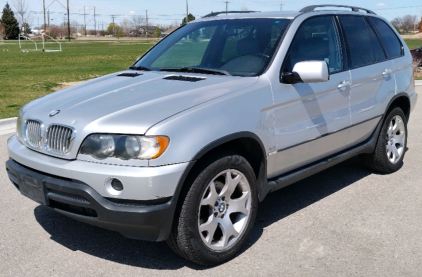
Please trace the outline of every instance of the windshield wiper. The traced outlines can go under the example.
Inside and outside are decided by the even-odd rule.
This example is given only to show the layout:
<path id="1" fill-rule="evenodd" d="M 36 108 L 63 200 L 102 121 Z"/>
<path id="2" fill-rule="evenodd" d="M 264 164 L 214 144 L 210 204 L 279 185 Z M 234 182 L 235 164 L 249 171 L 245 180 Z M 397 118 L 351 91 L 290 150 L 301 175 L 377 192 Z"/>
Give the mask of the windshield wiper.
<path id="1" fill-rule="evenodd" d="M 231 74 L 226 71 L 222 70 L 212 69 L 201 68 L 193 67 L 171 68 L 170 67 L 168 68 L 161 68 L 158 70 L 162 71 L 177 72 L 181 72 L 196 73 L 203 74 L 222 75 L 231 76 Z"/>
<path id="2" fill-rule="evenodd" d="M 141 66 L 131 66 L 127 69 L 135 70 L 150 71 L 151 71 L 153 70 L 147 67 Z"/>

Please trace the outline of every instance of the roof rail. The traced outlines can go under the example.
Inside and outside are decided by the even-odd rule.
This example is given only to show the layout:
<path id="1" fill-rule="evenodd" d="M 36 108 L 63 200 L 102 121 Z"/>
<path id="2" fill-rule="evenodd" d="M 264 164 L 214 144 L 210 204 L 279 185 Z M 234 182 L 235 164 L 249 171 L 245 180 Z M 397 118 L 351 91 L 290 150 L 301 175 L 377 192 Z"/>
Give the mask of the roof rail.
<path id="1" fill-rule="evenodd" d="M 358 12 L 361 10 L 365 11 L 369 14 L 376 14 L 376 13 L 368 9 L 363 8 L 359 7 L 343 5 L 335 5 L 328 4 L 326 5 L 314 5 L 308 6 L 300 10 L 300 12 L 308 12 L 313 11 L 317 8 L 330 7 L 349 8 L 354 12 Z"/>
<path id="2" fill-rule="evenodd" d="M 212 17 L 216 16 L 220 14 L 226 14 L 243 13 L 254 13 L 258 11 L 222 11 L 220 12 L 212 12 L 209 14 L 202 17 L 203 18 Z"/>

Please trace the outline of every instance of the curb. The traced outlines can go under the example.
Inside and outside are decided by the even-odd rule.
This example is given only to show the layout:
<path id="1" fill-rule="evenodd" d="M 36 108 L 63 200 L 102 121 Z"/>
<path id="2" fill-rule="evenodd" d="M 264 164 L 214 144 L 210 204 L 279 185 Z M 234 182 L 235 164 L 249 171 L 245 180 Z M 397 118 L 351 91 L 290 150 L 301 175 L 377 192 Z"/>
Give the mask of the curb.
<path id="1" fill-rule="evenodd" d="M 17 121 L 17 117 L 13 118 L 3 119 L 0 119 L 0 135 L 10 134 L 14 132 L 15 132 Z"/>
<path id="2" fill-rule="evenodd" d="M 422 80 L 416 80 L 415 83 L 416 86 L 422 86 Z"/>

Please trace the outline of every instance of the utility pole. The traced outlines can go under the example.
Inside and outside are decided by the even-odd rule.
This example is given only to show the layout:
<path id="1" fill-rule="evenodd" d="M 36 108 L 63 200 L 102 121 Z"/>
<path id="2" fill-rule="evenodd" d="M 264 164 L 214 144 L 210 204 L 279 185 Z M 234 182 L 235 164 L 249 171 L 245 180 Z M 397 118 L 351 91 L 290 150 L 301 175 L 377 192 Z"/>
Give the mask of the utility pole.
<path id="1" fill-rule="evenodd" d="M 47 13 L 48 11 L 48 27 L 50 27 L 50 12 L 48 9 Z"/>
<path id="2" fill-rule="evenodd" d="M 96 19 L 96 13 L 95 8 L 96 8 L 94 5 L 94 34 L 96 38 L 97 34 L 97 30 Z"/>
<path id="3" fill-rule="evenodd" d="M 70 26 L 70 20 L 69 5 L 69 0 L 67 0 L 67 8 L 68 24 L 68 37 L 69 43 L 71 39 Z"/>
<path id="4" fill-rule="evenodd" d="M 148 10 L 146 10 L 146 35 L 147 39 L 149 37 L 149 33 L 148 18 Z"/>
<path id="5" fill-rule="evenodd" d="M 84 8 L 84 28 L 85 38 L 87 36 L 86 23 L 86 18 L 85 5 Z"/>
<path id="6" fill-rule="evenodd" d="M 186 0 L 186 25 L 189 21 L 188 14 L 189 16 L 188 9 L 188 0 Z"/>
<path id="7" fill-rule="evenodd" d="M 227 16 L 228 8 L 228 4 L 231 3 L 227 1 L 223 2 L 226 3 L 226 14 Z"/>
<path id="8" fill-rule="evenodd" d="M 46 33 L 46 19 L 45 4 L 45 0 L 43 0 L 43 7 L 44 21 L 44 33 Z"/>
<path id="9" fill-rule="evenodd" d="M 284 10 L 283 9 L 283 6 L 286 4 L 280 4 L 280 11 Z"/>
<path id="10" fill-rule="evenodd" d="M 116 17 L 114 15 L 112 16 L 113 26 L 113 34 L 115 37 L 115 26 L 114 21 Z"/>

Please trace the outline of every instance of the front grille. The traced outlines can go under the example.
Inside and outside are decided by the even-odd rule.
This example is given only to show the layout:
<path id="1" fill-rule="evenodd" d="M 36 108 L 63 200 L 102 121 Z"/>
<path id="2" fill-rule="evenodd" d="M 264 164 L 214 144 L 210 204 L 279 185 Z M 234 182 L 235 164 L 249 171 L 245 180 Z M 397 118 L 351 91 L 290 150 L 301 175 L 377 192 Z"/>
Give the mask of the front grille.
<path id="1" fill-rule="evenodd" d="M 39 121 L 33 120 L 28 120 L 26 123 L 26 129 L 25 134 L 27 143 L 31 146 L 33 147 L 40 148 L 42 144 L 41 128 L 41 124 Z"/>
<path id="2" fill-rule="evenodd" d="M 67 127 L 59 125 L 51 125 L 48 129 L 46 133 L 46 150 L 53 153 L 60 154 L 68 154 L 71 149 L 73 130 L 72 128 Z"/>

